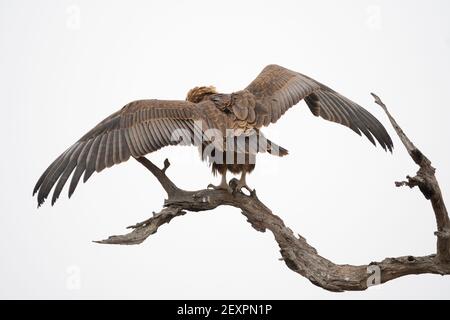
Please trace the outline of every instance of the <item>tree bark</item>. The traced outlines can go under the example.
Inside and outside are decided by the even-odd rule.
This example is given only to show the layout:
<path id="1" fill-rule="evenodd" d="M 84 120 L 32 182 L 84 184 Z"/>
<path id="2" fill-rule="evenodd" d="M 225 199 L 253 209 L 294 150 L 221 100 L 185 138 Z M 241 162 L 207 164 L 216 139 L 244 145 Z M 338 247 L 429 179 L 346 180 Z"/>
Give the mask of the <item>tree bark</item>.
<path id="1" fill-rule="evenodd" d="M 435 274 L 446 275 L 450 274 L 450 222 L 440 188 L 430 161 L 409 139 L 394 119 L 378 96 L 372 94 L 377 104 L 381 106 L 386 113 L 394 129 L 414 162 L 419 166 L 419 170 L 414 177 L 407 176 L 407 181 L 396 182 L 397 187 L 403 186 L 418 187 L 427 200 L 431 202 L 437 225 L 437 248 L 436 253 L 421 257 L 407 256 L 385 259 L 380 262 L 372 262 L 366 265 L 342 265 L 336 264 L 318 254 L 317 250 L 307 243 L 306 239 L 299 235 L 295 235 L 291 229 L 286 226 L 281 218 L 275 214 L 259 200 L 255 191 L 248 196 L 240 192 L 232 194 L 226 191 L 208 189 L 196 191 L 186 191 L 179 188 L 169 179 L 165 173 L 170 164 L 167 159 L 164 164 L 164 168 L 160 169 L 150 161 L 144 157 L 136 159 L 142 164 L 155 176 L 168 194 L 168 198 L 164 203 L 164 208 L 147 220 L 129 227 L 132 231 L 126 235 L 111 236 L 107 239 L 95 242 L 105 244 L 120 244 L 125 245 L 140 244 L 152 234 L 156 233 L 159 227 L 170 222 L 173 218 L 184 215 L 187 211 L 194 212 L 207 211 L 223 205 L 232 206 L 240 209 L 247 220 L 255 230 L 262 232 L 268 230 L 272 232 L 280 248 L 280 252 L 285 263 L 292 270 L 307 278 L 314 284 L 326 290 L 338 292 L 346 291 L 364 290 L 371 286 L 383 283 L 406 275 L 417 274 Z"/>

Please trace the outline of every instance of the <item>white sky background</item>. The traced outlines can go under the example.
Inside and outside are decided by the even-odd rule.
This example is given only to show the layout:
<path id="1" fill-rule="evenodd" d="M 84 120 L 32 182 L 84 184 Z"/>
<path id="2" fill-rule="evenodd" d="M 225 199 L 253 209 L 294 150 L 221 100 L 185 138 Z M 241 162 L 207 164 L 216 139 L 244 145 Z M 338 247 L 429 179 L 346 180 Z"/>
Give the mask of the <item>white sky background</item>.
<path id="1" fill-rule="evenodd" d="M 265 298 L 269 299 L 336 298 L 450 298 L 450 277 L 427 275 L 405 277 L 361 293 L 328 293 L 285 267 L 272 234 L 255 232 L 237 209 L 223 207 L 207 213 L 191 213 L 170 222 L 140 246 L 104 246 L 90 242 L 127 231 L 123 227 L 148 218 L 152 211 L 159 211 L 165 194 L 155 179 L 134 160 L 93 176 L 86 185 L 81 184 L 69 202 L 66 189 L 54 208 L 47 204 L 37 211 L 31 188 L 45 168 L 63 151 L 98 122 L 131 100 L 146 98 L 184 99 L 187 90 L 197 85 L 215 85 L 222 93 L 243 89 L 268 63 L 276 63 L 311 76 L 366 107 L 385 124 L 397 147 L 391 156 L 346 128 L 314 117 L 302 101 L 264 132 L 291 153 L 282 159 L 263 154 L 258 159 L 256 169 L 247 180 L 257 190 L 259 197 L 295 231 L 303 235 L 324 256 L 338 263 L 364 264 L 392 256 L 429 254 L 435 252 L 435 220 L 429 204 L 417 190 L 394 188 L 394 182 L 417 170 L 369 92 L 378 93 L 414 142 L 433 160 L 444 196 L 450 201 L 449 103 L 450 99 L 450 3 L 446 1 L 257 1 L 159 1 L 0 1 L 0 83 L 2 154 L 0 161 L 0 298 Z M 199 159 L 196 148 L 167 148 L 148 157 L 159 165 L 167 156 L 172 164 L 167 173 L 184 189 L 200 189 L 217 180 Z"/>

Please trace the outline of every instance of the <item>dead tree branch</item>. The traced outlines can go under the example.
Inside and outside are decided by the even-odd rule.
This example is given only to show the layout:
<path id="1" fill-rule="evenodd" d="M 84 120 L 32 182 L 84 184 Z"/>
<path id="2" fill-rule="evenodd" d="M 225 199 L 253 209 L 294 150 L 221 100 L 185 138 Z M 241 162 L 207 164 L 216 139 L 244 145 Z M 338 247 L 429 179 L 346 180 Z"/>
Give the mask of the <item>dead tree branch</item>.
<path id="1" fill-rule="evenodd" d="M 384 109 L 398 135 L 412 158 L 420 168 L 415 177 L 407 177 L 407 181 L 395 184 L 399 186 L 419 187 L 425 198 L 431 201 L 437 224 L 437 253 L 422 257 L 408 256 L 393 258 L 387 258 L 380 262 L 372 262 L 367 265 L 338 265 L 319 255 L 316 250 L 300 235 L 296 236 L 291 229 L 286 226 L 281 218 L 276 215 L 258 199 L 255 192 L 249 196 L 242 193 L 231 194 L 225 191 L 215 190 L 186 191 L 179 188 L 166 176 L 166 170 L 170 164 L 166 159 L 163 170 L 159 168 L 146 158 L 136 159 L 142 164 L 155 176 L 168 194 L 168 198 L 164 203 L 164 208 L 147 220 L 130 227 L 132 231 L 126 235 L 112 236 L 107 239 L 97 242 L 104 244 L 117 244 L 128 245 L 141 243 L 152 234 L 156 233 L 161 226 L 170 222 L 173 218 L 184 215 L 187 211 L 196 212 L 212 210 L 219 206 L 225 205 L 239 208 L 253 228 L 261 232 L 268 230 L 272 232 L 280 248 L 282 259 L 290 269 L 309 279 L 312 283 L 327 290 L 333 291 L 364 290 L 373 285 L 383 283 L 406 275 L 417 274 L 436 274 L 445 275 L 450 274 L 450 224 L 448 215 L 435 174 L 435 169 L 431 166 L 431 162 L 408 138 L 390 114 L 386 107 L 378 97 L 373 94 L 376 103 Z"/>
<path id="2" fill-rule="evenodd" d="M 442 195 L 439 184 L 435 175 L 435 168 L 431 165 L 431 161 L 416 147 L 406 135 L 389 112 L 385 105 L 378 96 L 372 93 L 376 103 L 382 107 L 389 119 L 397 134 L 407 150 L 410 156 L 419 167 L 419 169 L 414 177 L 407 176 L 407 181 L 400 182 L 396 182 L 396 186 L 408 186 L 411 188 L 417 186 L 427 200 L 430 200 L 435 216 L 438 230 L 434 233 L 437 237 L 437 254 L 436 259 L 443 263 L 450 263 L 450 222 L 448 214 Z"/>

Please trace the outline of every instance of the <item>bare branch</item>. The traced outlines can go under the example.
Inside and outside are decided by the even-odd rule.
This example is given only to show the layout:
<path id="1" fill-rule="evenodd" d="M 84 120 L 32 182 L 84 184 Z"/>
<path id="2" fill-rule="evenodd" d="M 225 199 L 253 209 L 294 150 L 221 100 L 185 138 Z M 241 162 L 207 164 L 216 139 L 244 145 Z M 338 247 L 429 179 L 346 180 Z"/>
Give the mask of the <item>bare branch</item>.
<path id="1" fill-rule="evenodd" d="M 380 98 L 372 94 L 388 116 L 395 130 L 413 159 L 421 167 L 415 177 L 407 177 L 407 181 L 397 182 L 397 186 L 419 187 L 425 197 L 431 201 L 439 230 L 435 233 L 438 238 L 437 245 L 437 254 L 419 257 L 409 256 L 393 258 L 387 258 L 380 262 L 372 262 L 366 265 L 357 266 L 336 264 L 318 254 L 317 250 L 307 243 L 306 239 L 299 235 L 295 236 L 292 230 L 286 226 L 281 218 L 276 215 L 256 197 L 255 192 L 248 196 L 240 192 L 231 194 L 226 191 L 216 190 L 185 191 L 177 187 L 165 174 L 170 162 L 165 161 L 164 168 L 160 169 L 145 157 L 136 159 L 154 174 L 168 194 L 168 198 L 164 204 L 165 208 L 146 221 L 137 224 L 131 227 L 133 231 L 125 235 L 111 237 L 97 243 L 110 244 L 124 244 L 128 245 L 141 243 L 148 237 L 156 232 L 160 226 L 170 222 L 173 218 L 184 215 L 188 211 L 197 212 L 210 210 L 223 205 L 239 208 L 254 229 L 261 232 L 271 231 L 280 248 L 282 259 L 290 269 L 309 279 L 312 283 L 327 290 L 333 291 L 364 290 L 370 286 L 386 282 L 406 275 L 417 274 L 435 274 L 446 275 L 450 274 L 450 244 L 449 219 L 438 183 L 435 177 L 431 162 L 420 150 L 416 148 L 390 114 Z"/>
<path id="2" fill-rule="evenodd" d="M 157 232 L 158 228 L 162 225 L 170 222 L 174 217 L 184 215 L 186 212 L 174 206 L 162 209 L 159 213 L 153 214 L 155 215 L 147 220 L 130 227 L 133 231 L 125 235 L 111 236 L 107 239 L 99 241 L 93 241 L 101 244 L 112 244 L 131 245 L 140 244 L 151 235 Z"/>
<path id="3" fill-rule="evenodd" d="M 170 195 L 178 191 L 178 187 L 164 174 L 170 165 L 170 163 L 167 158 L 164 162 L 164 166 L 163 169 L 160 169 L 145 157 L 135 158 L 139 162 L 149 170 L 158 180 L 169 196 Z"/>
<path id="4" fill-rule="evenodd" d="M 375 100 L 375 103 L 379 105 L 384 110 L 394 129 L 405 147 L 410 155 L 417 165 L 421 166 L 423 161 L 431 164 L 430 160 L 427 159 L 419 149 L 415 147 L 415 146 L 412 142 L 406 135 L 396 121 L 392 116 L 388 110 L 386 106 L 379 97 L 375 93 L 371 93 Z"/>
<path id="5" fill-rule="evenodd" d="M 407 181 L 395 184 L 398 186 L 408 186 L 411 188 L 417 186 L 428 201 L 430 200 L 434 211 L 438 230 L 435 234 L 438 236 L 437 244 L 437 259 L 441 262 L 450 263 L 450 240 L 448 236 L 450 233 L 450 222 L 448 214 L 442 195 L 439 184 L 435 175 L 435 168 L 431 165 L 431 161 L 416 147 L 406 135 L 389 112 L 386 106 L 377 95 L 372 93 L 376 103 L 381 106 L 387 115 L 392 125 L 411 157 L 420 168 L 414 177 L 407 176 Z"/>

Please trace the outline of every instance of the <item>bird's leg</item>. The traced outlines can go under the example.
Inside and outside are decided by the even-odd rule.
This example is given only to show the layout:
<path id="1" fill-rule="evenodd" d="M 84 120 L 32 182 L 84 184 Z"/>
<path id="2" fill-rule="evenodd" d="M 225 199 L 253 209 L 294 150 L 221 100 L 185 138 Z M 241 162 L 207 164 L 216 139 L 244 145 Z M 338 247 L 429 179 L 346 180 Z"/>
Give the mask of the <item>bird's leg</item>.
<path id="1" fill-rule="evenodd" d="M 254 191 L 247 185 L 246 180 L 246 170 L 242 171 L 240 179 L 237 183 L 234 189 L 235 192 L 237 192 L 241 191 L 242 188 L 244 188 L 250 192 L 251 193 Z"/>
<path id="2" fill-rule="evenodd" d="M 218 185 L 209 184 L 207 187 L 209 189 L 221 190 L 225 190 L 231 193 L 233 191 L 229 185 L 228 184 L 226 178 L 226 171 L 222 174 L 221 179 L 221 183 Z"/>

